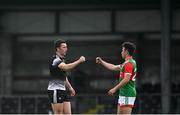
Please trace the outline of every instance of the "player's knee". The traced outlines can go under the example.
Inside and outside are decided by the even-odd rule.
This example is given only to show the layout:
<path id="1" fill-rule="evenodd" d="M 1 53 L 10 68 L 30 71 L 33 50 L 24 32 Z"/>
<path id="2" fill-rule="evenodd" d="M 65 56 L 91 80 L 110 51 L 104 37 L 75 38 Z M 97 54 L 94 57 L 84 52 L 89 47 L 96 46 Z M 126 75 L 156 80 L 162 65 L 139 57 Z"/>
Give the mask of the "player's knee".
<path id="1" fill-rule="evenodd" d="M 71 110 L 70 109 L 66 109 L 62 112 L 65 114 L 70 115 L 71 114 Z"/>
<path id="2" fill-rule="evenodd" d="M 54 112 L 54 114 L 63 114 L 63 110 L 61 109 L 56 109 Z"/>
<path id="3" fill-rule="evenodd" d="M 127 107 L 124 107 L 120 108 L 120 114 L 131 114 L 132 108 Z"/>
<path id="4" fill-rule="evenodd" d="M 71 115 L 71 112 L 69 111 L 65 111 L 62 113 L 69 115 Z"/>
<path id="5" fill-rule="evenodd" d="M 56 114 L 63 114 L 63 111 L 59 110 L 57 110 Z"/>

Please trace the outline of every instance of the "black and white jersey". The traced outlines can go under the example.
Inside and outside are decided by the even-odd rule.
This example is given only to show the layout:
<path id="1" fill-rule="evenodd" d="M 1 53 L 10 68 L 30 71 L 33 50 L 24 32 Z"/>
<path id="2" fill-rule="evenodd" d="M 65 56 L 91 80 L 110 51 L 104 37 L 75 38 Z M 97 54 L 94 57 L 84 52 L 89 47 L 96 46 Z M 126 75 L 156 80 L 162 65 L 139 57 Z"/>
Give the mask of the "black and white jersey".
<path id="1" fill-rule="evenodd" d="M 59 57 L 58 55 L 54 55 L 50 61 L 49 65 L 50 75 L 51 78 L 50 79 L 48 87 L 48 90 L 54 90 L 58 89 L 62 90 L 66 90 L 65 85 L 66 76 L 66 72 L 60 69 L 58 66 L 60 63 L 64 63 L 65 61 L 64 59 Z"/>

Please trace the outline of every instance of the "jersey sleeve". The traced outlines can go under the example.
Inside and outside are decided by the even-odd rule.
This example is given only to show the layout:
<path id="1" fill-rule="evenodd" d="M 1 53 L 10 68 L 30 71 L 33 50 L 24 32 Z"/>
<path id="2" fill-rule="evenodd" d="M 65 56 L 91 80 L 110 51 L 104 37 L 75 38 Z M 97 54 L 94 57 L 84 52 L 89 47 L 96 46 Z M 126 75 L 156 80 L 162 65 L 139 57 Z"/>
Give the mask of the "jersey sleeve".
<path id="1" fill-rule="evenodd" d="M 126 63 L 124 66 L 124 74 L 127 74 L 132 75 L 133 71 L 133 65 L 130 63 Z"/>
<path id="2" fill-rule="evenodd" d="M 61 59 L 57 58 L 53 60 L 52 66 L 55 66 L 56 67 L 63 62 Z"/>

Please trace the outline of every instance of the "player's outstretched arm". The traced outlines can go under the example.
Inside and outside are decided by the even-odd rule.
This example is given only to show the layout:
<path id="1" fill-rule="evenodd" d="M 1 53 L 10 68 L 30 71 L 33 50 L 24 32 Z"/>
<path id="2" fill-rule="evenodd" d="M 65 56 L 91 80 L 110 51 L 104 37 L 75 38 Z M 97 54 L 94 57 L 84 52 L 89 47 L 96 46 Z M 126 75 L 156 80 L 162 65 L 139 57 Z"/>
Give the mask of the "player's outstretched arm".
<path id="1" fill-rule="evenodd" d="M 112 71 L 119 71 L 120 70 L 120 66 L 119 65 L 115 65 L 107 62 L 105 61 L 100 57 L 96 57 L 96 63 L 99 64 L 103 65 L 104 67 Z"/>
<path id="2" fill-rule="evenodd" d="M 67 71 L 65 70 L 70 70 L 74 68 L 81 63 L 85 62 L 86 61 L 84 56 L 81 56 L 79 59 L 73 62 L 68 64 L 62 63 L 61 63 L 57 66 L 61 69 Z"/>

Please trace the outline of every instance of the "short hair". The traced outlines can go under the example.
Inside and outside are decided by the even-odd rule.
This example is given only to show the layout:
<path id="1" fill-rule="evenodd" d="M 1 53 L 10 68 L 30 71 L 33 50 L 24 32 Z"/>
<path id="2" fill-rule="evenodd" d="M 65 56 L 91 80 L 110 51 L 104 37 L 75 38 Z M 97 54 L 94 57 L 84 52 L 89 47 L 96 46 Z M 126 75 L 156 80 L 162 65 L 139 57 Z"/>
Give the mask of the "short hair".
<path id="1" fill-rule="evenodd" d="M 54 46 L 55 50 L 63 43 L 67 43 L 65 42 L 67 41 L 60 39 L 54 41 Z"/>
<path id="2" fill-rule="evenodd" d="M 125 42 L 122 44 L 122 48 L 123 47 L 128 51 L 130 56 L 133 56 L 134 52 L 135 52 L 136 48 L 135 44 L 134 44 L 130 42 Z"/>

